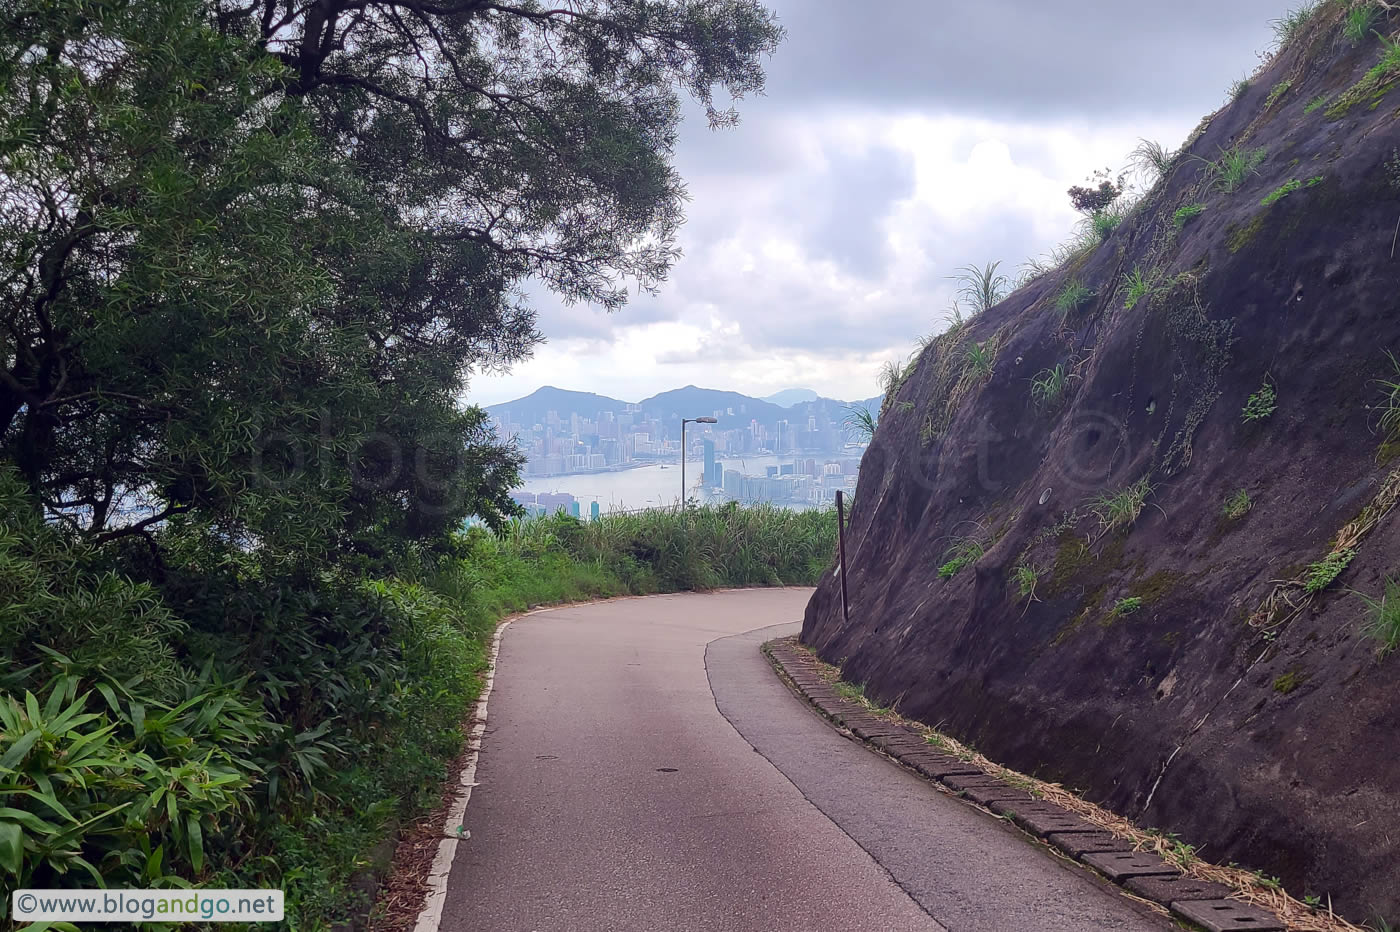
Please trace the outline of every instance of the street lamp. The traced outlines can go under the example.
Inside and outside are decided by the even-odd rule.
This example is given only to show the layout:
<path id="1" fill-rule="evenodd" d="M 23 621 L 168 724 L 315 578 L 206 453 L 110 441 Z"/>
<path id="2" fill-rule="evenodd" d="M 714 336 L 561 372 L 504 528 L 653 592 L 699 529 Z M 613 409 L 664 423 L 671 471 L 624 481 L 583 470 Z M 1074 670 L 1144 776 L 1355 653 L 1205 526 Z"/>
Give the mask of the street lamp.
<path id="1" fill-rule="evenodd" d="M 685 440 L 686 424 L 693 423 L 713 424 L 718 422 L 715 417 L 698 417 L 696 418 L 682 418 L 681 439 L 681 473 L 682 487 L 681 506 L 684 510 L 686 499 L 685 466 L 686 460 L 686 444 Z"/>

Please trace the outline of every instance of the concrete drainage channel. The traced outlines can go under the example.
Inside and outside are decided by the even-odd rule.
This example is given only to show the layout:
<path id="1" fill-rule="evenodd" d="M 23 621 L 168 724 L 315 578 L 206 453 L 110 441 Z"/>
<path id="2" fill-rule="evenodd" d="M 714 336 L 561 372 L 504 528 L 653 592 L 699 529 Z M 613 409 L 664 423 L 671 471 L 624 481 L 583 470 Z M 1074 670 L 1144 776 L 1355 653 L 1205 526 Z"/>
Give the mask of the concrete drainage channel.
<path id="1" fill-rule="evenodd" d="M 975 766 L 929 745 L 920 734 L 899 724 L 881 720 L 857 702 L 843 698 L 815 668 L 810 658 L 787 638 L 764 645 L 771 659 L 809 702 L 849 734 L 913 770 L 994 813 L 1012 820 L 1022 829 L 1119 884 L 1132 894 L 1162 905 L 1175 916 L 1213 932 L 1284 932 L 1285 926 L 1274 914 L 1231 898 L 1229 887 L 1188 877 L 1152 852 L 1133 851 L 1130 843 L 1059 806 L 1018 789 Z"/>

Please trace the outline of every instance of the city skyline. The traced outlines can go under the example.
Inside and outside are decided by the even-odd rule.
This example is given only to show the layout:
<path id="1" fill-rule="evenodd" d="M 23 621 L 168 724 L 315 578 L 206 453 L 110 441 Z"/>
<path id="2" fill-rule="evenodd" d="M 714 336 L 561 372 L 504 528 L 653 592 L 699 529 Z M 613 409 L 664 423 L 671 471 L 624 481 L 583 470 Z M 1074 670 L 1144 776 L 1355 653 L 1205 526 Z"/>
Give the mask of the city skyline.
<path id="1" fill-rule="evenodd" d="M 686 435 L 688 459 L 701 454 L 705 443 L 713 444 L 715 455 L 721 458 L 758 455 L 837 454 L 855 445 L 845 420 L 853 405 L 878 409 L 877 397 L 849 403 L 823 397 L 785 407 L 737 393 L 688 386 L 635 402 L 545 387 L 525 397 L 487 408 L 499 438 L 512 439 L 528 459 L 521 473 L 526 477 L 567 475 L 679 461 L 682 418 L 715 417 L 716 424 L 695 424 Z"/>

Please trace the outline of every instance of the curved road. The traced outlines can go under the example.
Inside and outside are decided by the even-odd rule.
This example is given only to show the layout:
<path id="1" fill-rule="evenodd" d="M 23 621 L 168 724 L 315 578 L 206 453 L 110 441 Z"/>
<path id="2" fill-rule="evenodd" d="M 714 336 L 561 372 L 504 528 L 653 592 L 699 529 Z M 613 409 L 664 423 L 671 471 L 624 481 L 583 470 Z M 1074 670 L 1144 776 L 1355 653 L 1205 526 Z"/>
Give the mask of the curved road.
<path id="1" fill-rule="evenodd" d="M 457 848 L 441 928 L 453 932 L 553 932 L 557 930 L 811 930 L 815 932 L 931 930 L 1162 930 L 1172 928 L 1088 872 L 1046 853 L 1010 827 L 935 788 L 914 774 L 842 737 L 782 685 L 758 650 L 761 642 L 795 632 L 810 591 L 787 588 L 630 599 L 548 611 L 512 623 L 502 639 L 476 780 L 464 823 L 471 837 Z"/>

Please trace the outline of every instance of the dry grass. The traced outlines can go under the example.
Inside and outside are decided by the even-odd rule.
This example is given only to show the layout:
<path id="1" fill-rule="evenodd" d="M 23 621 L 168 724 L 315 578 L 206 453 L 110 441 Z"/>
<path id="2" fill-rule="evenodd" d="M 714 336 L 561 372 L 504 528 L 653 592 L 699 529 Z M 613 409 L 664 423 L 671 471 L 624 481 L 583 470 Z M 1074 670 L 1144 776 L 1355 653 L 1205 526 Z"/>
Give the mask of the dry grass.
<path id="1" fill-rule="evenodd" d="M 1271 883 L 1261 883 L 1258 874 L 1236 867 L 1220 866 L 1203 860 L 1169 836 L 1141 829 L 1130 821 L 1083 799 L 1056 783 L 1049 783 L 1007 768 L 951 737 L 921 723 L 905 718 L 890 708 L 877 705 L 862 694 L 853 700 L 878 717 L 922 732 L 930 744 L 978 767 L 988 774 L 1066 809 L 1133 845 L 1135 850 L 1151 851 L 1179 868 L 1189 877 L 1221 884 L 1235 890 L 1233 897 L 1273 912 L 1282 919 L 1290 932 L 1369 932 L 1364 928 L 1331 914 L 1330 906 L 1314 908 L 1292 897 Z M 804 652 L 814 670 L 833 684 L 841 682 L 839 669 L 822 661 L 809 649 L 794 639 L 792 643 Z M 1400 480 L 1393 478 L 1400 499 Z"/>

